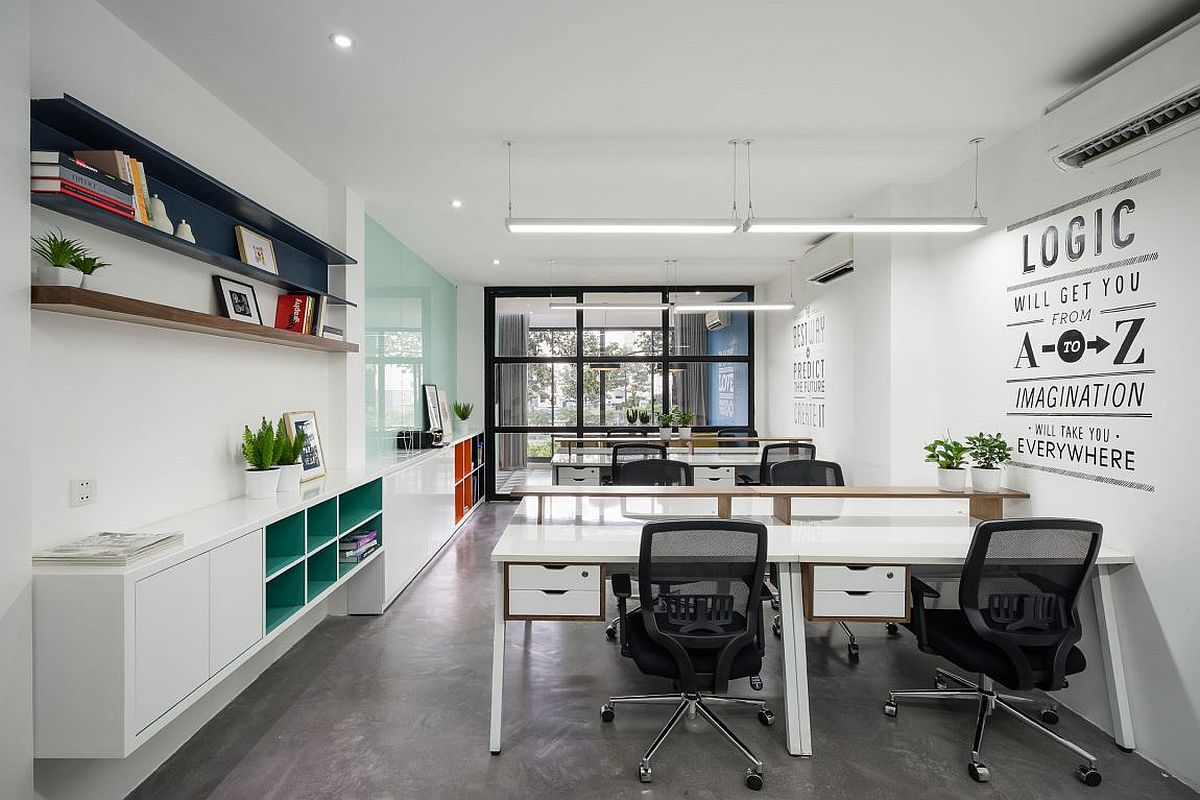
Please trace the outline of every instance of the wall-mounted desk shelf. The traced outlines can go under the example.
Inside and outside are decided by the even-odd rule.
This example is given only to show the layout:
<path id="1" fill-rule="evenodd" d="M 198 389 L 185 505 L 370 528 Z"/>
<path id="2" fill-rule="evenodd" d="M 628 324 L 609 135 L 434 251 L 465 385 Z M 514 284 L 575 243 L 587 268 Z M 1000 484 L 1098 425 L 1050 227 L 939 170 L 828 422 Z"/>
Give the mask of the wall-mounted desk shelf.
<path id="1" fill-rule="evenodd" d="M 32 309 L 120 321 L 136 324 L 187 331 L 203 334 L 263 342 L 291 347 L 335 353 L 357 353 L 359 348 L 357 344 L 310 335 L 305 335 L 189 310 L 80 288 L 51 286 L 33 286 L 31 292 Z"/>

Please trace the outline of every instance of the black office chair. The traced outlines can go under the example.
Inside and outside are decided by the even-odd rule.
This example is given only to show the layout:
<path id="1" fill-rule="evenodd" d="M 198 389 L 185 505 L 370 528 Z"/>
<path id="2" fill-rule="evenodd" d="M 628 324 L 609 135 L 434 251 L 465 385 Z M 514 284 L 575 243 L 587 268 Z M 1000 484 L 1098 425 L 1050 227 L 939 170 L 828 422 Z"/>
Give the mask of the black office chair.
<path id="1" fill-rule="evenodd" d="M 675 711 L 644 754 L 639 765 L 639 780 L 649 783 L 652 778 L 651 759 L 684 716 L 700 715 L 754 765 L 744 775 L 747 787 L 757 790 L 763 787 L 762 762 L 709 708 L 710 704 L 736 704 L 756 707 L 760 724 L 771 725 L 775 716 L 762 701 L 724 696 L 730 680 L 758 676 L 762 663 L 764 642 L 759 591 L 764 575 L 767 550 L 766 526 L 754 521 L 702 518 L 646 523 L 642 531 L 638 570 L 640 612 L 626 613 L 626 602 L 632 594 L 630 575 L 612 576 L 622 618 L 621 650 L 645 674 L 673 680 L 679 688 L 673 694 L 614 696 L 600 709 L 603 721 L 612 722 L 617 704 L 675 704 Z"/>
<path id="2" fill-rule="evenodd" d="M 812 443 L 794 442 L 776 443 L 766 445 L 762 448 L 758 481 L 762 485 L 770 485 L 770 469 L 772 465 L 780 462 L 792 460 L 815 460 L 816 448 Z"/>
<path id="3" fill-rule="evenodd" d="M 606 431 L 606 437 L 611 438 L 644 437 L 650 435 L 647 430 L 640 428 L 626 427 L 628 428 L 611 428 Z"/>
<path id="4" fill-rule="evenodd" d="M 604 483 L 611 484 L 615 482 L 618 473 L 622 464 L 637 460 L 648 459 L 665 459 L 667 455 L 667 449 L 665 445 L 653 443 L 627 442 L 614 443 L 612 448 L 610 474 Z"/>
<path id="5" fill-rule="evenodd" d="M 721 429 L 717 431 L 718 447 L 751 447 L 755 443 L 739 441 L 720 441 L 721 439 L 752 438 L 758 438 L 758 433 L 754 428 L 733 428 Z"/>
<path id="6" fill-rule="evenodd" d="M 891 690 L 884 711 L 895 718 L 899 698 L 969 699 L 978 701 L 978 714 L 968 769 L 972 779 L 983 783 L 991 777 L 988 768 L 979 760 L 986 720 L 997 707 L 1086 760 L 1075 775 L 1089 787 L 1102 782 L 1097 758 L 1018 710 L 1014 703 L 1043 703 L 1038 699 L 995 692 L 995 681 L 1015 691 L 1054 691 L 1067 687 L 1067 676 L 1084 671 L 1087 661 L 1075 645 L 1083 635 L 1077 609 L 1078 598 L 1096 560 L 1102 536 L 1102 525 L 1092 521 L 1052 518 L 990 520 L 978 524 L 959 580 L 959 609 L 926 609 L 924 599 L 939 597 L 937 592 L 916 578 L 912 581 L 914 600 L 912 622 L 905 625 L 915 633 L 921 651 L 942 656 L 960 668 L 979 675 L 976 683 L 939 668 L 935 674 L 935 690 Z M 1038 717 L 1049 726 L 1057 721 L 1056 705 L 1042 708 Z M 948 680 L 963 688 L 948 688 Z"/>
<path id="7" fill-rule="evenodd" d="M 693 486 L 693 471 L 691 465 L 680 461 L 663 458 L 643 458 L 638 460 L 624 462 L 617 467 L 613 477 L 613 485 L 636 486 Z"/>

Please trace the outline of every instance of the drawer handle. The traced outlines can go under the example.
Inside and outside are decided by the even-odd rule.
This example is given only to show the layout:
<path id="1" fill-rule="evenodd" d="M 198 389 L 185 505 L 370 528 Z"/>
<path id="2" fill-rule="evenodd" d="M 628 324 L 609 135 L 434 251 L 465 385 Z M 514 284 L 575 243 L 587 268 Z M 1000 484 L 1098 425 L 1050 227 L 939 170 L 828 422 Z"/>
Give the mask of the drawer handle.
<path id="1" fill-rule="evenodd" d="M 856 571 L 864 571 L 870 569 L 869 565 L 847 565 L 845 569 Z"/>
<path id="2" fill-rule="evenodd" d="M 563 564 L 564 565 L 553 565 L 548 564 L 544 565 L 541 565 L 543 569 L 552 570 L 561 570 L 565 569 L 567 565 Z"/>
<path id="3" fill-rule="evenodd" d="M 557 590 L 541 589 L 542 593 L 549 595 L 561 595 L 565 594 L 567 590 Z"/>
<path id="4" fill-rule="evenodd" d="M 846 590 L 845 594 L 857 597 L 869 595 L 872 592 L 868 591 L 858 591 Z"/>

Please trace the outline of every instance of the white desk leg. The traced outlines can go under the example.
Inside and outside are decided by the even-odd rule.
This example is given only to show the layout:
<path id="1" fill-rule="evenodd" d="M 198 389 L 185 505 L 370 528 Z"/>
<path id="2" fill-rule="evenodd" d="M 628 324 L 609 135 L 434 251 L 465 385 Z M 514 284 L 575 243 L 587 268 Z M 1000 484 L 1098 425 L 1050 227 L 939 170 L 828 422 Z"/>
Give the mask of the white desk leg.
<path id="1" fill-rule="evenodd" d="M 1102 655 L 1105 666 L 1113 725 L 1114 738 L 1118 746 L 1131 752 L 1135 748 L 1132 720 L 1119 633 L 1119 625 L 1113 593 L 1111 565 L 1100 565 L 1093 586 Z"/>
<path id="2" fill-rule="evenodd" d="M 496 577 L 493 646 L 492 685 L 490 727 L 490 753 L 497 754 L 501 751 L 502 709 L 505 657 L 505 633 L 506 629 L 504 613 L 504 564 L 499 562 Z"/>
<path id="3" fill-rule="evenodd" d="M 779 589 L 782 619 L 783 667 L 785 690 L 786 743 L 789 754 L 797 756 L 812 756 L 812 741 L 809 705 L 806 647 L 803 612 L 802 578 L 799 564 L 786 563 L 780 565 L 779 573 L 780 583 Z"/>

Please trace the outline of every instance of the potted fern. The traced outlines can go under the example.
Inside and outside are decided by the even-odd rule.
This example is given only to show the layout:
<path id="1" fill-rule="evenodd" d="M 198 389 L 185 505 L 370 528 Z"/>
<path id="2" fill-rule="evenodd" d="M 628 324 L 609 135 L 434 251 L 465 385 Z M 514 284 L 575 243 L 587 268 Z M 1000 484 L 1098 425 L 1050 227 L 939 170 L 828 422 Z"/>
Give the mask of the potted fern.
<path id="1" fill-rule="evenodd" d="M 955 440 L 947 433 L 946 439 L 937 439 L 925 446 L 925 461 L 938 464 L 938 486 L 940 490 L 951 492 L 963 492 L 965 488 L 966 472 L 963 467 L 967 460 L 968 447 Z"/>
<path id="2" fill-rule="evenodd" d="M 36 272 L 37 285 L 78 287 L 82 285 L 85 272 L 77 267 L 76 263 L 82 259 L 92 258 L 87 248 L 80 241 L 63 237 L 61 229 L 57 229 L 32 239 L 32 252 L 39 257 Z M 101 262 L 97 262 L 100 267 L 105 265 Z"/>
<path id="3" fill-rule="evenodd" d="M 625 412 L 625 418 L 630 425 L 633 425 L 637 423 L 639 417 L 639 413 L 637 407 L 628 407 Z"/>
<path id="4" fill-rule="evenodd" d="M 671 438 L 673 421 L 673 416 L 671 412 L 664 411 L 658 415 L 659 430 L 660 436 L 663 442 L 669 442 Z"/>
<path id="5" fill-rule="evenodd" d="M 275 462 L 279 469 L 277 492 L 299 493 L 303 469 L 300 459 L 307 436 L 307 432 L 302 430 L 296 432 L 295 436 L 290 436 L 285 420 L 282 416 L 276 425 L 276 455 Z"/>
<path id="6" fill-rule="evenodd" d="M 694 412 L 690 411 L 682 411 L 677 407 L 673 412 L 674 421 L 678 428 L 680 438 L 686 440 L 691 438 L 691 426 L 694 420 Z"/>
<path id="7" fill-rule="evenodd" d="M 1001 469 L 1011 458 L 1012 453 L 1011 448 L 1001 433 L 991 435 L 981 432 L 973 436 L 966 437 L 966 442 L 973 464 L 971 468 L 971 483 L 974 491 L 994 493 L 1000 491 Z"/>
<path id="8" fill-rule="evenodd" d="M 277 443 L 275 429 L 264 417 L 257 431 L 253 431 L 246 425 L 243 434 L 242 453 L 248 465 L 245 475 L 246 495 L 251 499 L 263 499 L 273 497 L 277 491 L 280 471 L 276 465 Z"/>
<path id="9" fill-rule="evenodd" d="M 459 420 L 461 424 L 456 426 L 463 433 L 470 427 L 466 424 L 469 419 L 473 411 L 473 404 L 465 402 L 455 402 L 452 406 L 452 411 L 455 417 Z"/>

